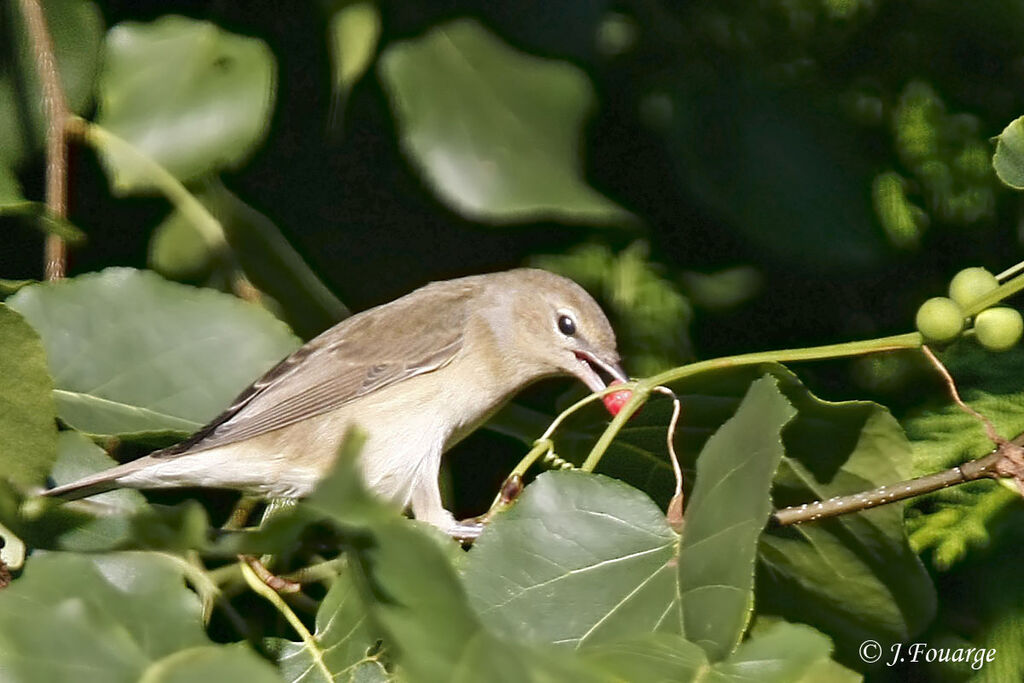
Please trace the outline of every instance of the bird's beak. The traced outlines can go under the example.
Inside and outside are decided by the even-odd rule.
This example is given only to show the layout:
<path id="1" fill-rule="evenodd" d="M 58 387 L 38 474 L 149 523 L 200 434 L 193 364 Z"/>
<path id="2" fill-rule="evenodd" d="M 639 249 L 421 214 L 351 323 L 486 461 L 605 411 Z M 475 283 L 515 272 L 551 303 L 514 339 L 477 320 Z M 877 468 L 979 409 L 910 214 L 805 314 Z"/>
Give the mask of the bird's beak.
<path id="1" fill-rule="evenodd" d="M 608 376 L 612 380 L 617 380 L 621 382 L 628 382 L 629 378 L 618 362 L 605 361 L 592 352 L 584 350 L 579 350 L 574 353 L 579 363 L 574 373 L 593 392 L 604 390 L 611 383 L 605 381 L 601 373 Z"/>

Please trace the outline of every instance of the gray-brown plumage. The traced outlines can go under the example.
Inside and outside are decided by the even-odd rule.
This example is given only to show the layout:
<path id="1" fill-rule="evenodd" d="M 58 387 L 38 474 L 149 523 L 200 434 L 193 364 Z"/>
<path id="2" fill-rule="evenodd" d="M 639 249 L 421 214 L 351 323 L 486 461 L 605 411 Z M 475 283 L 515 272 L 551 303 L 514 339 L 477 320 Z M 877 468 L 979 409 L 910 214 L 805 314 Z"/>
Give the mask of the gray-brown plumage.
<path id="1" fill-rule="evenodd" d="M 557 375 L 575 375 L 594 391 L 605 388 L 600 372 L 623 381 L 613 330 L 596 302 L 576 283 L 542 270 L 521 269 L 432 283 L 390 303 L 363 312 L 336 325 L 294 352 L 244 391 L 227 410 L 187 440 L 137 460 L 48 491 L 47 495 L 75 499 L 119 487 L 145 488 L 191 486 L 234 488 L 273 497 L 307 496 L 330 467 L 347 427 L 356 424 L 368 435 L 359 463 L 369 488 L 413 511 L 414 515 L 448 531 L 457 526 L 441 501 L 437 480 L 441 454 L 481 424 L 518 391 L 536 380 Z"/>

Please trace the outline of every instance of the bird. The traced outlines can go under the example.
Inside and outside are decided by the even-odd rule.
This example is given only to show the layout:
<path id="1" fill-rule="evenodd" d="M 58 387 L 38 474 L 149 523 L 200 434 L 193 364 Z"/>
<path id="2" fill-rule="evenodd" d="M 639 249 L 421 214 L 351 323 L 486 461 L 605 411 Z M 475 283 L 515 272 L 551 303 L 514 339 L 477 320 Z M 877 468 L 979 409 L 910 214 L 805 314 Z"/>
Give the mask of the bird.
<path id="1" fill-rule="evenodd" d="M 356 425 L 367 437 L 357 461 L 366 486 L 379 496 L 411 511 L 413 516 L 455 536 L 473 535 L 473 529 L 456 520 L 443 504 L 438 481 L 442 454 L 484 423 L 519 391 L 540 379 L 565 375 L 575 377 L 593 392 L 629 379 L 622 367 L 613 328 L 597 302 L 575 281 L 538 268 L 517 269 L 433 282 L 395 300 L 347 318 L 300 347 L 244 390 L 225 411 L 184 441 L 129 462 L 45 491 L 44 495 L 71 501 L 118 488 L 208 487 L 234 489 L 267 498 L 301 498 L 309 495 L 330 469 L 347 429 Z"/>

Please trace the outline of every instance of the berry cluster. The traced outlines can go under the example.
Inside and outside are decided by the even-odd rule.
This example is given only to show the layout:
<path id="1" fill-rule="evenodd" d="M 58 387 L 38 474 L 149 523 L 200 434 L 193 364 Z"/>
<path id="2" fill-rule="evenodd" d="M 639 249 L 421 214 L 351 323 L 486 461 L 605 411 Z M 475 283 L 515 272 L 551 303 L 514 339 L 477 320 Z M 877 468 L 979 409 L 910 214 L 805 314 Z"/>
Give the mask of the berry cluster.
<path id="1" fill-rule="evenodd" d="M 928 300 L 919 308 L 915 318 L 917 328 L 927 342 L 940 344 L 952 342 L 964 331 L 966 320 L 965 311 L 981 298 L 999 286 L 997 278 L 985 268 L 971 267 L 960 271 L 950 282 L 949 297 L 935 297 Z M 973 328 L 975 336 L 981 345 L 990 351 L 1005 351 L 1016 345 L 1024 332 L 1024 320 L 1018 310 L 1008 307 L 987 308 L 974 316 Z"/>

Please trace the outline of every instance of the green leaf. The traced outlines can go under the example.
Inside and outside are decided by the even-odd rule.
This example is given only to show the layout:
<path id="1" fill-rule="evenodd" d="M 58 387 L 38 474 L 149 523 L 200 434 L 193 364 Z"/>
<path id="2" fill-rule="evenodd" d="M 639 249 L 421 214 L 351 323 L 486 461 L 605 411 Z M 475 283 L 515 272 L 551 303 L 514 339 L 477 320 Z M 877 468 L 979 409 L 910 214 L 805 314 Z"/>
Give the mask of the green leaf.
<path id="1" fill-rule="evenodd" d="M 568 63 L 537 58 L 511 49 L 474 21 L 460 20 L 437 27 L 421 38 L 389 46 L 380 60 L 380 77 L 390 96 L 404 147 L 443 201 L 472 219 L 503 223 L 542 220 L 559 220 L 574 223 L 621 224 L 633 221 L 632 215 L 584 183 L 580 153 L 581 128 L 593 104 L 593 91 L 584 73 Z"/>
<path id="2" fill-rule="evenodd" d="M 284 237 L 273 222 L 237 197 L 218 179 L 207 181 L 197 197 L 221 223 L 234 257 L 256 287 L 270 296 L 284 308 L 285 318 L 302 337 L 310 338 L 349 315 L 348 309 L 323 283 Z M 185 277 L 208 268 L 213 255 L 194 227 L 178 212 L 173 212 L 157 229 L 150 246 L 150 263 L 157 270 L 171 277 Z"/>
<path id="3" fill-rule="evenodd" d="M 276 319 L 259 307 L 215 291 L 198 289 L 165 281 L 153 273 L 123 268 L 115 268 L 62 281 L 25 287 L 7 301 L 40 333 L 54 379 L 58 414 L 64 422 L 86 433 L 123 436 L 164 430 L 193 431 L 224 409 L 233 397 L 267 369 L 298 346 L 298 340 Z"/>
<path id="4" fill-rule="evenodd" d="M 0 71 L 0 160 L 17 167 L 32 151 L 42 147 L 46 128 L 45 108 L 36 66 L 19 8 L 12 3 L 4 10 L 12 19 L 1 23 L 0 42 L 13 52 L 14 59 Z M 90 106 L 99 58 L 104 26 L 101 13 L 96 3 L 85 0 L 48 0 L 42 4 L 60 73 L 62 85 L 71 111 L 82 114 Z"/>
<path id="5" fill-rule="evenodd" d="M 581 656 L 599 665 L 606 671 L 625 681 L 671 681 L 678 683 L 701 680 L 710 667 L 706 654 L 700 646 L 674 634 L 660 633 L 648 633 L 641 637 L 607 642 L 581 649 Z"/>
<path id="6" fill-rule="evenodd" d="M 392 507 L 366 491 L 357 472 L 357 456 L 363 440 L 357 433 L 346 438 L 332 473 L 325 478 L 309 500 L 300 505 L 334 522 L 352 561 L 349 567 L 359 574 L 355 583 L 373 624 L 380 628 L 389 661 L 395 662 L 402 679 L 470 683 L 483 680 L 517 681 L 530 680 L 570 681 L 611 683 L 609 678 L 577 659 L 556 654 L 547 648 L 531 648 L 500 639 L 477 617 L 453 568 L 450 538 L 440 545 L 436 530 L 428 534 L 423 525 L 401 518 Z M 357 673 L 368 671 L 364 666 Z"/>
<path id="7" fill-rule="evenodd" d="M 747 683 L 754 681 L 769 683 L 816 683 L 823 680 L 851 682 L 860 680 L 859 676 L 830 659 L 832 644 L 826 636 L 804 625 L 777 622 L 767 626 L 756 625 L 750 637 L 726 660 L 711 664 L 700 646 L 674 634 L 650 633 L 640 637 L 604 643 L 579 651 L 583 656 L 624 681 L 670 681 L 681 683 L 692 681 L 710 681 L 716 683 Z"/>
<path id="8" fill-rule="evenodd" d="M 244 681 L 248 683 L 280 683 L 281 679 L 276 670 L 252 651 L 244 647 L 228 647 L 207 645 L 180 650 L 150 665 L 139 679 L 139 683 L 221 683 L 225 681 Z"/>
<path id="9" fill-rule="evenodd" d="M 203 631 L 198 597 L 185 587 L 180 571 L 163 557 L 136 553 L 89 557 L 66 553 L 52 553 L 29 558 L 22 576 L 0 593 L 0 679 L 7 681 L 103 683 L 136 681 L 150 664 L 180 649 L 210 644 Z"/>
<path id="10" fill-rule="evenodd" d="M 910 546 L 903 525 L 903 504 L 892 504 L 861 513 L 780 529 L 770 528 L 761 538 L 757 576 L 758 610 L 808 623 L 831 635 L 843 657 L 856 657 L 856 648 L 865 638 L 904 640 L 921 631 L 934 616 L 936 596 L 930 577 Z M 900 482 L 912 476 L 910 447 L 899 426 L 886 409 L 871 402 L 830 403 L 816 398 L 787 370 L 780 365 L 768 364 L 706 373 L 673 384 L 684 407 L 675 443 L 688 485 L 693 483 L 693 463 L 708 438 L 735 412 L 740 399 L 753 380 L 767 372 L 775 376 L 788 400 L 798 409 L 798 415 L 783 432 L 786 454 L 774 477 L 773 498 L 776 507 L 802 504 Z M 614 440 L 599 468 L 641 488 L 665 506 L 672 493 L 673 476 L 666 454 L 665 431 L 671 405 L 654 397 Z M 597 435 L 592 426 L 570 427 L 554 434 L 560 456 L 577 458 L 591 447 Z M 602 429 L 607 419 L 596 409 L 592 413 Z M 845 580 L 837 581 L 834 567 L 843 567 Z"/>
<path id="11" fill-rule="evenodd" d="M 330 49 L 332 67 L 334 96 L 332 126 L 340 118 L 350 91 L 369 67 L 375 55 L 381 29 L 381 17 L 377 6 L 371 2 L 353 2 L 334 11 L 328 22 L 328 45 Z"/>
<path id="12" fill-rule="evenodd" d="M 98 124 L 128 142 L 183 181 L 240 166 L 262 140 L 268 127 L 275 95 L 275 66 L 272 53 L 262 41 L 225 32 L 212 23 L 176 16 L 166 16 L 150 23 L 122 23 L 108 31 L 105 58 L 100 79 Z M 139 173 L 131 160 L 107 148 L 101 156 L 109 171 L 115 193 L 149 192 L 152 187 L 145 174 Z"/>
<path id="13" fill-rule="evenodd" d="M 1018 190 L 1024 189 L 1024 117 L 1020 117 L 1011 122 L 996 139 L 996 150 L 992 159 L 992 165 L 998 177 L 1005 185 Z"/>
<path id="14" fill-rule="evenodd" d="M 479 539 L 463 565 L 463 581 L 477 615 L 499 634 L 521 640 L 580 647 L 655 629 L 675 595 L 675 572 L 670 563 L 674 560 L 678 538 L 668 525 L 664 515 L 645 494 L 622 483 L 602 476 L 571 471 L 544 473 L 526 488 L 512 509 L 494 520 Z"/>
<path id="15" fill-rule="evenodd" d="M 811 682 L 823 679 L 805 678 L 824 662 L 830 662 L 831 643 L 826 636 L 805 625 L 780 622 L 753 634 L 748 640 L 744 641 L 728 659 L 715 665 L 714 674 L 708 679 L 717 683 L 742 683 L 753 680 L 765 683 L 787 683 L 804 680 Z M 841 667 L 829 667 L 829 672 L 843 678 L 829 678 L 829 681 L 850 680 Z M 851 680 L 858 680 L 855 674 Z"/>
<path id="16" fill-rule="evenodd" d="M 47 368 L 46 352 L 38 334 L 19 314 L 7 306 L 0 303 L 0 393 L 0 472 L 2 476 L 21 484 L 42 484 L 57 455 L 56 410 L 53 397 L 53 382 Z"/>
<path id="17" fill-rule="evenodd" d="M 773 476 L 784 452 L 780 432 L 797 412 L 779 390 L 777 380 L 765 376 L 751 385 L 735 414 L 709 439 L 697 461 L 696 483 L 685 512 L 685 526 L 680 549 L 678 567 L 679 594 L 678 617 L 687 638 L 701 645 L 712 661 L 723 659 L 736 648 L 748 623 L 753 607 L 754 568 L 758 539 L 772 509 L 769 493 Z"/>
<path id="18" fill-rule="evenodd" d="M 931 564 L 938 569 L 947 570 L 960 561 L 966 558 L 970 549 L 990 547 L 992 540 L 990 531 L 1009 509 L 1013 509 L 1020 504 L 1020 494 L 1013 480 L 1001 480 L 1010 483 L 1010 487 L 1003 486 L 1001 482 L 979 481 L 936 492 L 924 498 L 908 512 L 906 523 L 912 547 L 919 553 L 931 552 Z"/>
<path id="19" fill-rule="evenodd" d="M 43 202 L 29 201 L 18 196 L 4 203 L 2 195 L 3 189 L 3 177 L 0 178 L 0 216 L 11 216 L 41 231 L 45 234 L 53 234 L 72 246 L 79 245 L 85 241 L 85 233 L 68 220 L 50 215 L 48 208 Z M 4 169 L 0 168 L 0 176 Z"/>
<path id="20" fill-rule="evenodd" d="M 368 614 L 359 595 L 352 571 L 347 567 L 342 567 L 316 613 L 315 646 L 278 638 L 269 639 L 266 644 L 273 654 L 285 679 L 291 683 L 321 681 L 332 683 L 336 680 L 356 681 L 357 672 L 366 666 L 371 671 L 381 664 L 367 655 L 377 642 L 367 622 Z M 330 674 L 330 679 L 323 674 L 325 668 Z"/>

